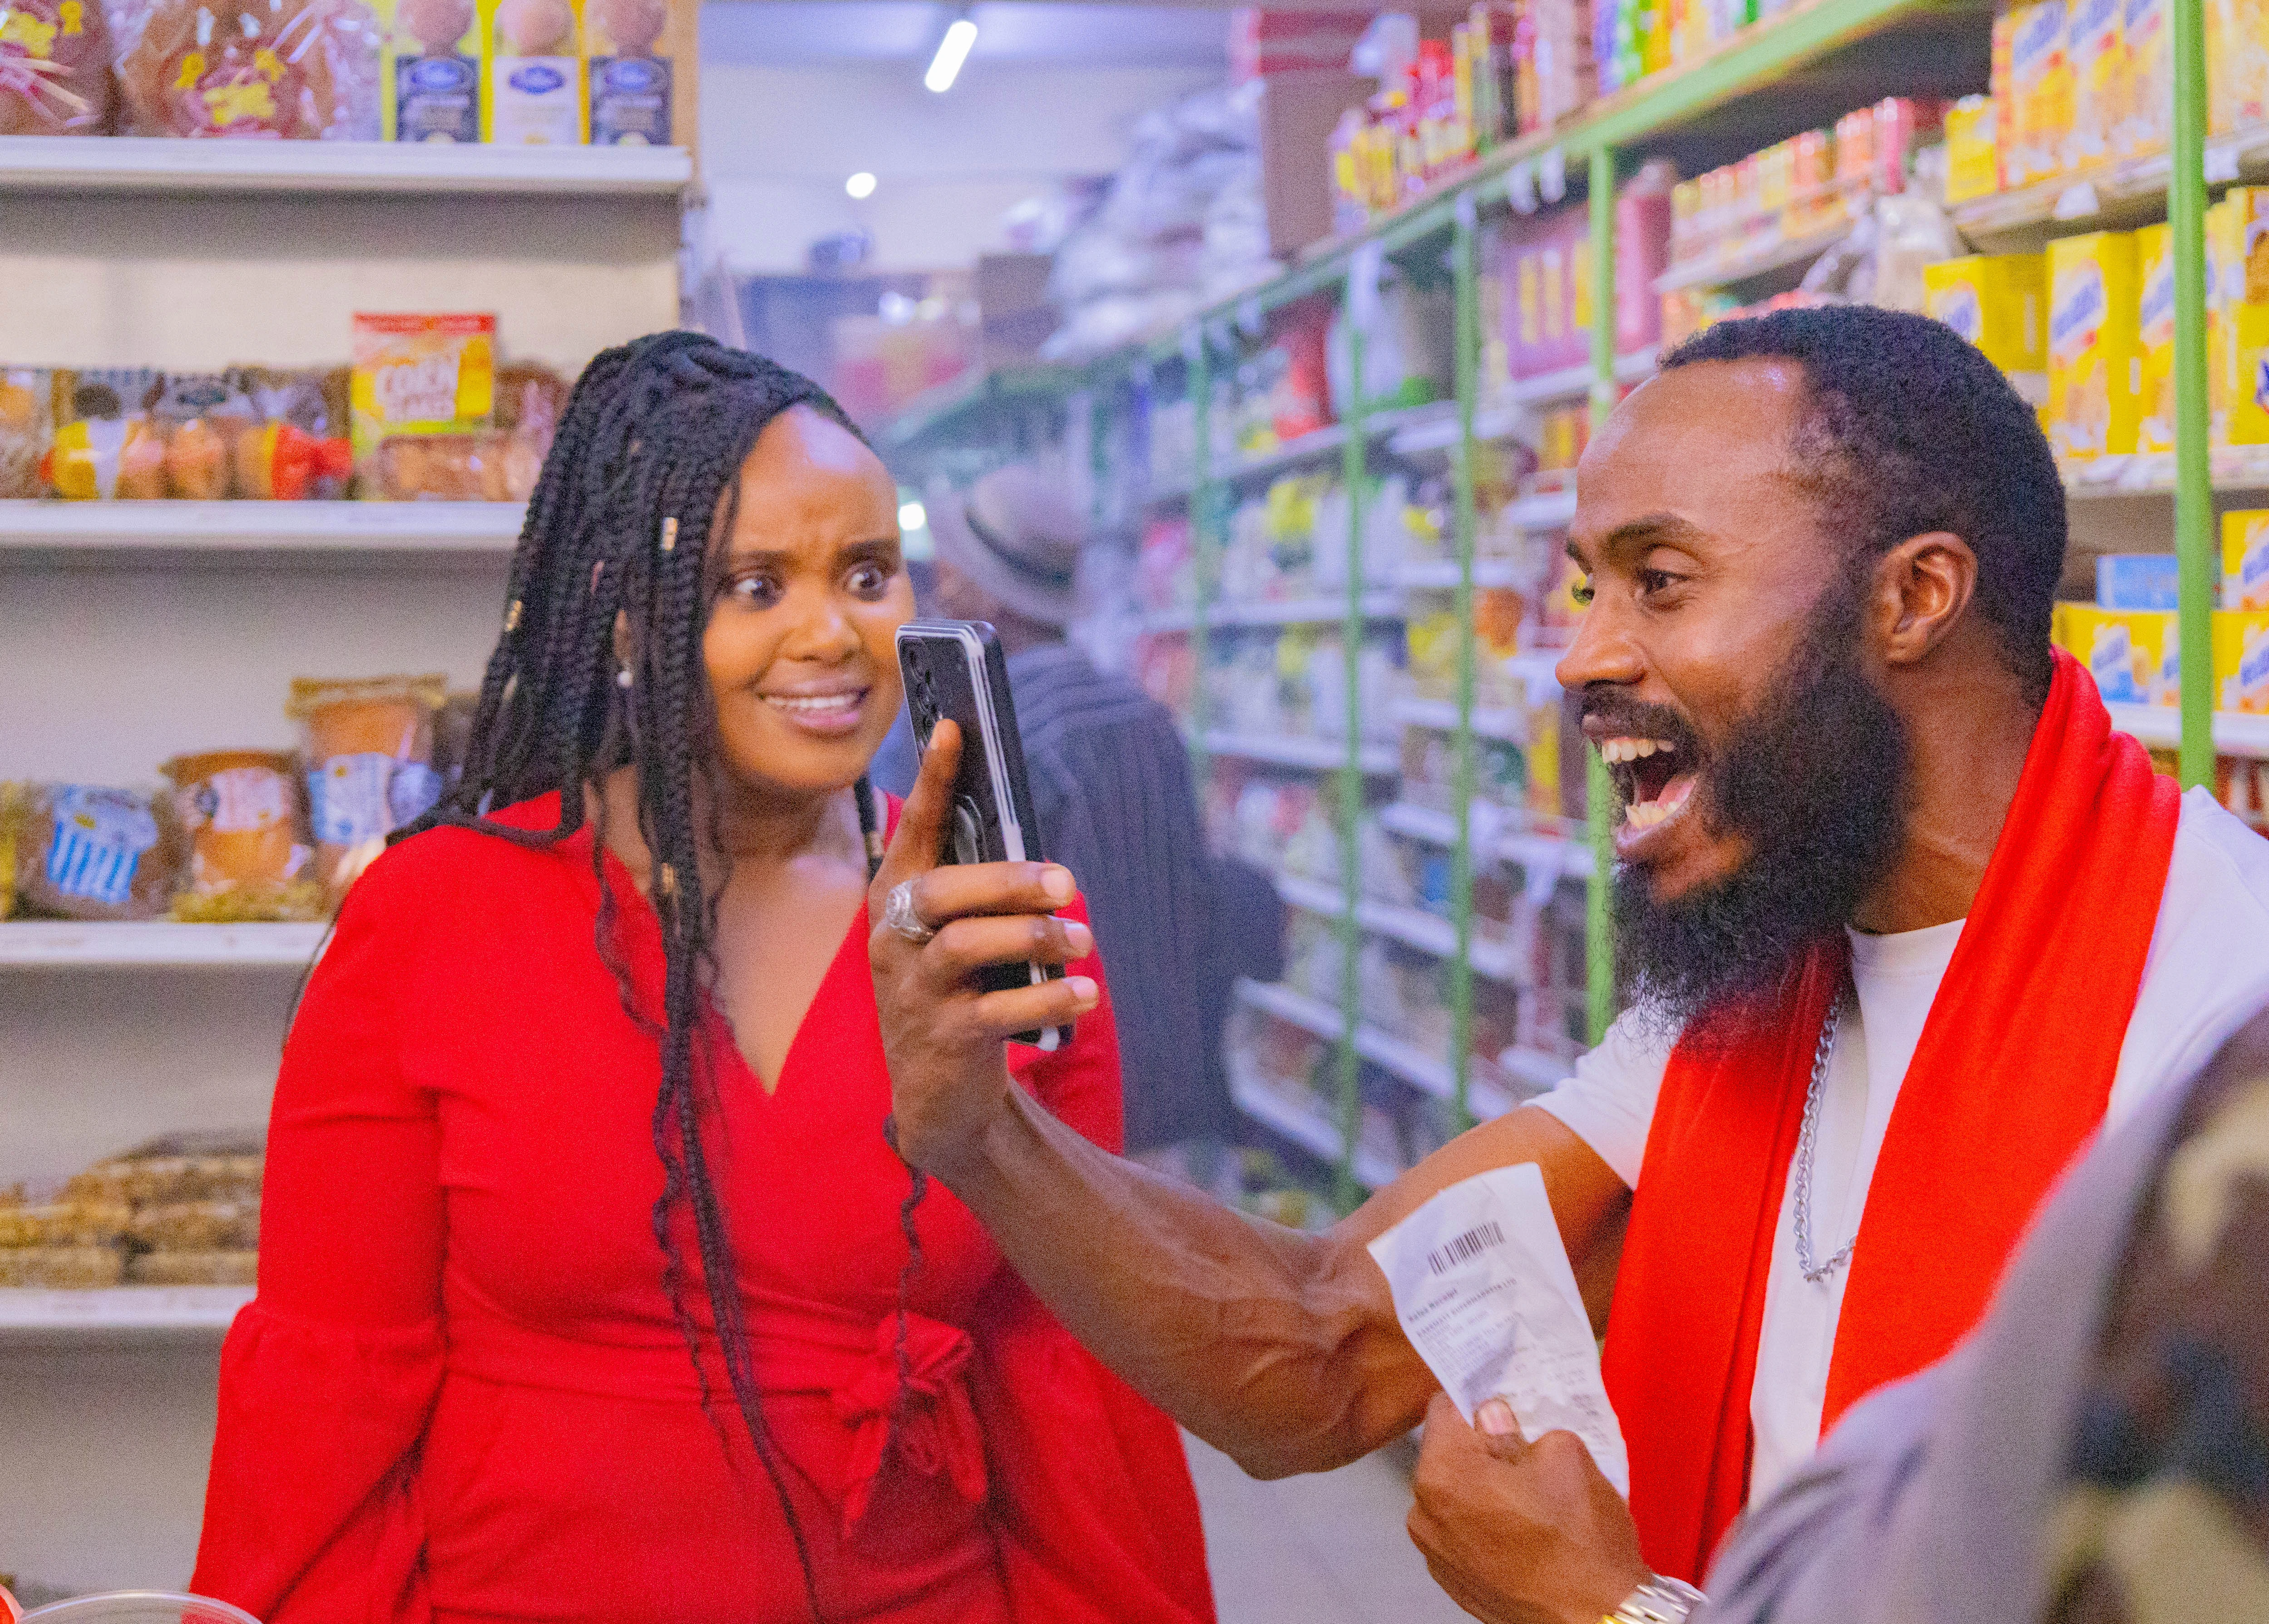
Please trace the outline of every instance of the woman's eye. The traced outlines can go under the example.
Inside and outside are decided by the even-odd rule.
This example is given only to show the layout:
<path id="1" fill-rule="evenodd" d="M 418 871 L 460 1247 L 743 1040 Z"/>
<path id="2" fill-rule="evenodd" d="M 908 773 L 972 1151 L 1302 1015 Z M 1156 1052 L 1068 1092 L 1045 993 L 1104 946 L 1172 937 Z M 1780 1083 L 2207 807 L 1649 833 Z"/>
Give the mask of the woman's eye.
<path id="1" fill-rule="evenodd" d="M 777 602 L 780 596 L 780 582 L 768 576 L 757 575 L 736 578 L 728 585 L 728 594 L 736 601 L 754 608 L 769 608 Z"/>
<path id="2" fill-rule="evenodd" d="M 895 572 L 879 564 L 866 564 L 855 567 L 847 577 L 847 587 L 854 594 L 865 598 L 879 598 L 887 589 Z"/>

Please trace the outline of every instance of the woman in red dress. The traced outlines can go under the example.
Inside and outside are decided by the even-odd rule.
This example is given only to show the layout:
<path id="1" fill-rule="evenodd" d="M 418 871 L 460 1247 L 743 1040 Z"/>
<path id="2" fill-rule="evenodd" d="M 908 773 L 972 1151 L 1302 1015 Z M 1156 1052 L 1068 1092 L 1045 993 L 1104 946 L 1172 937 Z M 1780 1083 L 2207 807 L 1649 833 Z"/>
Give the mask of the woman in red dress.
<path id="1" fill-rule="evenodd" d="M 353 888 L 286 1043 L 269 1141 L 259 1295 L 229 1332 L 196 1587 L 270 1620 L 782 1624 L 1211 1624 L 1201 1536 L 1177 1434 L 1047 1318 L 950 1192 L 918 1189 L 883 1138 L 889 1093 L 867 960 L 866 890 L 882 818 L 862 777 L 901 700 L 892 637 L 910 611 L 891 476 L 817 386 L 758 358 L 677 332 L 602 354 L 579 381 L 529 512 L 462 781 Z M 1018 1081 L 1102 1144 L 1116 1147 L 1120 1095 L 1109 1005 L 1091 961 L 1093 1008 L 1058 1052 L 1011 1050 Z"/>

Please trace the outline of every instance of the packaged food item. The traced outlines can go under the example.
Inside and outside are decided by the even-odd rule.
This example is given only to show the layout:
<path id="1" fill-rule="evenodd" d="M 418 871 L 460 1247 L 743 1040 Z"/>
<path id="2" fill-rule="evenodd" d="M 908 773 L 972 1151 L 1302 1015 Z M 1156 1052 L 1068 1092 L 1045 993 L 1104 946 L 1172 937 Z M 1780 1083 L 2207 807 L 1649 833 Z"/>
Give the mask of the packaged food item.
<path id="1" fill-rule="evenodd" d="M 301 806 L 302 783 L 296 758 L 287 753 L 239 749 L 174 757 L 160 769 L 172 784 L 175 815 L 187 835 L 189 851 L 188 878 L 171 905 L 174 919 L 201 922 L 321 919 L 327 897 L 314 871 L 314 858 Z"/>
<path id="2" fill-rule="evenodd" d="M 2067 10 L 2065 0 L 2039 0 L 2034 4 L 2012 8 L 2010 73 L 2016 122 L 2015 173 L 2004 175 L 2007 185 L 2024 185 L 2052 178 L 2062 171 L 2065 137 L 2073 122 L 2074 93 L 2068 44 Z"/>
<path id="3" fill-rule="evenodd" d="M 2250 714 L 2269 714 L 2269 610 L 2217 610 L 2213 617 L 2214 664 L 2216 709 Z"/>
<path id="4" fill-rule="evenodd" d="M 2036 406 L 2047 402 L 2046 263 L 2044 255 L 1965 255 L 1925 266 L 1925 312 L 1974 345 L 2007 374 L 2020 395 Z"/>
<path id="5" fill-rule="evenodd" d="M 17 896 L 27 909 L 48 914 L 89 920 L 149 919 L 164 914 L 181 869 L 183 844 L 168 799 L 152 800 L 129 790 L 54 783 L 30 786 L 16 842 Z"/>
<path id="6" fill-rule="evenodd" d="M 11 0 L 0 12 L 0 136 L 106 135 L 109 124 L 113 95 L 109 44 L 105 16 L 99 0 Z"/>
<path id="7" fill-rule="evenodd" d="M 2173 375 L 2175 332 L 2174 271 L 2170 227 L 2162 225 L 2141 229 L 2135 233 L 2140 292 L 2138 343 L 2140 361 L 2138 402 L 2138 450 L 2146 453 L 2170 453 L 2174 450 L 2176 407 Z"/>
<path id="8" fill-rule="evenodd" d="M 129 1283 L 150 1286 L 251 1286 L 256 1284 L 257 1252 L 252 1250 L 210 1250 L 206 1251 L 159 1251 L 134 1255 L 124 1263 L 124 1278 Z"/>
<path id="9" fill-rule="evenodd" d="M 2221 520 L 2222 608 L 2235 610 L 2269 610 L 2269 510 L 2241 510 L 2226 513 Z"/>
<path id="10" fill-rule="evenodd" d="M 234 440 L 233 458 L 235 494 L 248 499 L 299 500 L 324 498 L 342 494 L 354 466 L 351 450 L 346 439 L 316 439 L 288 422 L 270 421 L 248 429 Z"/>
<path id="11" fill-rule="evenodd" d="M 122 1233 L 136 1247 L 158 1251 L 248 1251 L 257 1246 L 259 1212 L 258 1201 L 202 1200 L 141 1205 L 122 1222 Z"/>
<path id="12" fill-rule="evenodd" d="M 357 314 L 354 318 L 350 432 L 357 462 L 366 460 L 389 435 L 474 434 L 491 427 L 495 392 L 495 318 L 493 314 Z"/>
<path id="13" fill-rule="evenodd" d="M 494 417 L 497 428 L 507 437 L 504 480 L 509 499 L 525 501 L 533 491 L 571 391 L 571 385 L 554 370 L 537 363 L 514 362 L 498 367 Z M 1314 388 L 1319 395 L 1323 387 L 1322 332 L 1319 327 L 1314 332 Z M 1312 427 L 1329 420 L 1327 415 L 1318 419 Z M 1327 414 L 1327 404 L 1319 409 Z"/>
<path id="14" fill-rule="evenodd" d="M 224 373 L 168 373 L 150 412 L 152 427 L 162 443 L 166 495 L 179 499 L 218 500 L 232 494 L 232 467 L 235 441 L 253 427 L 254 405 L 238 385 Z"/>
<path id="15" fill-rule="evenodd" d="M 2071 0 L 2067 26 L 2067 46 L 2073 89 L 2072 117 L 2063 139 L 2063 169 L 2076 173 L 2100 165 L 2114 155 L 2115 130 L 2120 117 L 2127 64 L 2123 38 L 2123 0 Z"/>
<path id="16" fill-rule="evenodd" d="M 502 144 L 581 145 L 587 138 L 580 0 L 490 0 L 484 26 L 488 76 L 484 138 Z"/>
<path id="17" fill-rule="evenodd" d="M 439 675 L 353 680 L 294 679 L 286 712 L 302 724 L 311 826 L 316 843 L 317 875 L 335 905 L 363 868 L 382 851 L 387 834 L 420 816 L 439 798 L 440 781 L 432 768 L 432 718 L 446 698 L 447 680 Z"/>
<path id="18" fill-rule="evenodd" d="M 122 1251 L 108 1247 L 31 1247 L 0 1249 L 0 1287 L 80 1289 L 108 1288 L 121 1283 L 126 1262 Z"/>
<path id="19" fill-rule="evenodd" d="M 107 0 L 126 133 L 159 137 L 368 139 L 377 135 L 378 33 L 374 16 L 361 0 Z"/>
<path id="20" fill-rule="evenodd" d="M 6 919 L 14 914 L 17 899 L 16 868 L 19 824 L 24 814 L 24 787 L 13 782 L 0 782 L 0 919 Z"/>
<path id="21" fill-rule="evenodd" d="M 484 33 L 475 0 L 378 0 L 381 34 L 382 138 L 388 141 L 473 144 L 482 140 L 484 77 L 480 63 Z"/>
<path id="22" fill-rule="evenodd" d="M 123 1203 L 135 1207 L 207 1200 L 258 1201 L 263 1162 L 257 1138 L 234 1134 L 179 1134 L 161 1136 L 123 1154 L 95 1163 L 67 1183 L 62 1199 L 66 1201 Z"/>
<path id="23" fill-rule="evenodd" d="M 42 1206 L 13 1204 L 0 1207 L 0 1248 L 110 1246 L 117 1244 L 126 1235 L 135 1214 L 129 1204 L 116 1200 L 83 1201 L 68 1200 Z"/>
<path id="24" fill-rule="evenodd" d="M 2178 563 L 2173 553 L 2101 554 L 2096 560 L 2096 602 L 2098 608 L 2125 610 L 2173 610 L 2178 604 Z"/>
<path id="25" fill-rule="evenodd" d="M 2110 610 L 2086 604 L 2061 604 L 2059 619 L 2064 646 L 2089 668 L 2106 703 L 2172 706 L 2179 703 L 2179 640 L 2173 612 Z"/>
<path id="26" fill-rule="evenodd" d="M 0 367 L 0 498 L 29 498 L 47 494 L 41 468 L 54 431 L 51 374 L 37 368 Z"/>
<path id="27" fill-rule="evenodd" d="M 2114 129 L 2114 155 L 2122 159 L 2145 157 L 2165 150 L 2171 92 L 2167 0 L 2124 0 L 2121 43 L 2125 60 L 2120 115 Z"/>
<path id="28" fill-rule="evenodd" d="M 2227 135 L 2258 123 L 2269 115 L 2269 15 L 2259 0 L 2205 0 L 2205 21 L 2209 132 Z"/>
<path id="29" fill-rule="evenodd" d="M 2053 241 L 2050 246 L 2049 424 L 2051 445 L 2068 461 L 2132 454 L 2136 449 L 2141 377 L 2135 238 L 2132 233 L 2101 232 Z"/>
<path id="30" fill-rule="evenodd" d="M 2220 351 L 2216 365 L 2224 371 L 2219 411 L 2222 442 L 2235 446 L 2269 445 L 2269 187 L 2232 188 L 2208 214 L 2209 264 L 2211 278 L 2209 349 Z"/>
<path id="31" fill-rule="evenodd" d="M 39 465 L 39 481 L 66 499 L 155 498 L 166 495 L 164 441 L 148 417 L 147 406 L 159 388 L 157 373 L 135 368 L 112 372 L 60 374 L 55 396 L 63 402 L 51 441 Z"/>
<path id="32" fill-rule="evenodd" d="M 1944 201 L 1952 205 L 1993 195 L 2000 188 L 1997 105 L 1990 96 L 1971 96 L 1956 100 L 1947 110 L 1945 129 L 1947 172 Z"/>

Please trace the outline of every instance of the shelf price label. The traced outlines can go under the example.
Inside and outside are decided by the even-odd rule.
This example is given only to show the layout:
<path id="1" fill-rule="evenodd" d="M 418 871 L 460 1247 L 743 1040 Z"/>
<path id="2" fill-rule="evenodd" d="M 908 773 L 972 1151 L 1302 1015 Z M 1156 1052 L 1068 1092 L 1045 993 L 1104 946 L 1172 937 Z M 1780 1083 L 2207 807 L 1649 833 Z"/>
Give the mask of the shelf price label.
<path id="1" fill-rule="evenodd" d="M 1563 149 L 1555 146 L 1542 154 L 1539 170 L 1539 188 L 1544 203 L 1556 205 L 1564 199 L 1567 190 L 1565 154 Z"/>
<path id="2" fill-rule="evenodd" d="M 2053 218 L 2060 222 L 2088 218 L 2101 211 L 2101 203 L 2093 182 L 2084 181 L 2066 188 L 2058 197 L 2052 210 Z"/>
<path id="3" fill-rule="evenodd" d="M 1508 200 L 1516 213 L 1525 216 L 1535 214 L 1541 206 L 1537 190 L 1537 178 L 1534 159 L 1525 159 L 1512 166 L 1506 175 L 1505 183 Z"/>

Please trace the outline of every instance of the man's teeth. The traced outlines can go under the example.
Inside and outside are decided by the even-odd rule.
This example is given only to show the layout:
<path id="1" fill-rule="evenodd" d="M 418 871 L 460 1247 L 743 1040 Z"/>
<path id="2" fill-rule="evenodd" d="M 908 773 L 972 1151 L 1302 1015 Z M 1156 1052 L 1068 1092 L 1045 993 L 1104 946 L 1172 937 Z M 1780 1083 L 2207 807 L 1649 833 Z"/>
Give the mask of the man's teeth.
<path id="1" fill-rule="evenodd" d="M 765 696 L 766 703 L 781 709 L 807 713 L 842 711 L 855 708 L 863 697 L 856 692 L 835 695 L 808 697 Z"/>
<path id="2" fill-rule="evenodd" d="M 1667 806 L 1659 801 L 1631 802 L 1626 808 L 1626 821 L 1630 826 L 1639 829 L 1648 829 L 1659 824 L 1682 808 L 1682 801 L 1676 806 Z"/>
<path id="3" fill-rule="evenodd" d="M 1644 738 L 1615 737 L 1601 742 L 1600 751 L 1603 760 L 1610 765 L 1649 757 L 1658 752 L 1669 753 L 1674 751 L 1675 744 L 1671 742 Z"/>

